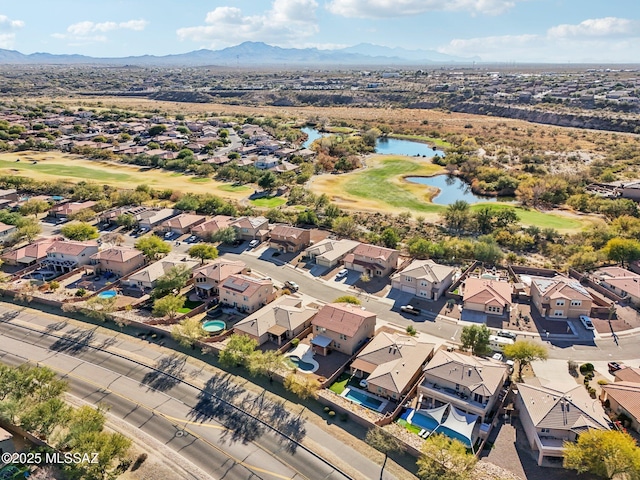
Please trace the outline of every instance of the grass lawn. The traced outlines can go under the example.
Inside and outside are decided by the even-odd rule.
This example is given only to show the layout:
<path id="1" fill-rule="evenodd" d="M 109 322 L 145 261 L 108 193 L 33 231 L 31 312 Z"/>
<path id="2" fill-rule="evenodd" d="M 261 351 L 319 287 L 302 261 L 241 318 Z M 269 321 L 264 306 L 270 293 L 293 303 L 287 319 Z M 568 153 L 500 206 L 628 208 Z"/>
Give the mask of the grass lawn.
<path id="1" fill-rule="evenodd" d="M 411 140 L 435 145 L 437 147 L 446 148 L 452 145 L 448 142 L 439 138 L 418 135 L 396 134 L 390 134 L 388 138 L 393 138 L 407 140 Z"/>
<path id="2" fill-rule="evenodd" d="M 405 420 L 403 419 L 399 419 L 395 422 L 399 425 L 405 428 L 410 432 L 413 433 L 418 434 L 422 429 L 414 425 L 410 424 Z"/>
<path id="3" fill-rule="evenodd" d="M 227 184 L 223 184 L 218 187 L 219 190 L 227 192 L 249 192 L 253 189 L 252 188 L 245 185 Z"/>
<path id="4" fill-rule="evenodd" d="M 586 226 L 586 221 L 578 218 L 573 218 L 557 214 L 541 212 L 534 209 L 529 209 L 517 206 L 513 207 L 507 204 L 492 203 L 490 204 L 476 204 L 471 206 L 472 211 L 476 210 L 482 206 L 488 205 L 497 210 L 509 208 L 514 208 L 521 223 L 527 225 L 535 225 L 542 229 L 547 228 L 553 228 L 562 231 L 574 231 Z"/>
<path id="5" fill-rule="evenodd" d="M 57 181 L 61 180 L 73 182 L 83 180 L 105 184 L 124 189 L 135 189 L 138 185 L 143 183 L 160 190 L 165 189 L 202 194 L 207 193 L 217 194 L 223 197 L 233 199 L 246 198 L 247 190 L 219 189 L 223 184 L 211 179 L 187 176 L 177 172 L 170 172 L 160 169 L 152 169 L 110 161 L 91 160 L 84 157 L 55 151 L 47 152 L 36 152 L 26 151 L 0 154 L 0 175 L 18 175 L 42 181 Z M 18 157 L 21 161 L 15 162 Z"/>
<path id="6" fill-rule="evenodd" d="M 204 302 L 200 301 L 196 301 L 188 299 L 187 299 L 184 304 L 184 308 L 188 308 L 190 310 L 196 308 L 202 304 Z"/>
<path id="7" fill-rule="evenodd" d="M 339 395 L 344 391 L 347 385 L 348 381 L 350 377 L 348 374 L 344 373 L 340 375 L 340 376 L 329 388 L 330 390 Z"/>
<path id="8" fill-rule="evenodd" d="M 329 133 L 348 134 L 353 133 L 354 129 L 350 127 L 346 127 L 330 126 L 331 127 L 326 127 L 324 130 Z"/>
<path id="9" fill-rule="evenodd" d="M 270 208 L 274 208 L 285 204 L 287 200 L 285 198 L 277 197 L 265 197 L 253 200 L 250 200 L 250 203 L 257 207 Z"/>

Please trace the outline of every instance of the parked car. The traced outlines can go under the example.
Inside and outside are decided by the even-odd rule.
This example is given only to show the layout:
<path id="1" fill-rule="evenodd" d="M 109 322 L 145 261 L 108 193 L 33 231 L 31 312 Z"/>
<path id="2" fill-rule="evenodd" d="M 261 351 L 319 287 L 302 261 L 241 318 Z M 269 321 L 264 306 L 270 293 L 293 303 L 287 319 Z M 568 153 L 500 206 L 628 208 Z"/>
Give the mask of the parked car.
<path id="1" fill-rule="evenodd" d="M 580 315 L 579 319 L 585 328 L 585 329 L 590 330 L 594 330 L 594 326 L 591 320 L 588 316 L 584 315 Z"/>
<path id="2" fill-rule="evenodd" d="M 504 360 L 504 355 L 502 353 L 496 352 L 492 357 L 492 359 L 503 362 L 502 361 Z"/>
<path id="3" fill-rule="evenodd" d="M 335 279 L 338 280 L 339 280 L 346 277 L 348 274 L 348 269 L 344 268 L 346 269 L 341 269 L 336 275 Z"/>
<path id="4" fill-rule="evenodd" d="M 625 367 L 626 366 L 622 363 L 618 362 L 611 361 L 613 362 L 608 362 L 608 368 L 609 372 L 615 372 Z"/>
<path id="5" fill-rule="evenodd" d="M 252 248 L 256 247 L 260 242 L 256 239 L 249 241 L 249 247 Z"/>
<path id="6" fill-rule="evenodd" d="M 421 310 L 418 308 L 411 305 L 405 305 L 400 307 L 400 308 L 402 312 L 411 314 L 416 316 L 421 314 Z"/>
<path id="7" fill-rule="evenodd" d="M 164 234 L 164 238 L 166 239 L 170 239 L 173 235 L 173 232 L 169 231 Z"/>
<path id="8" fill-rule="evenodd" d="M 291 281 L 286 281 L 284 284 L 285 288 L 289 289 L 290 291 L 295 292 L 299 290 L 299 287 L 295 282 Z"/>
<path id="9" fill-rule="evenodd" d="M 516 340 L 516 334 L 513 333 L 508 331 L 501 330 L 501 331 L 496 332 L 496 336 L 507 338 L 514 340 Z"/>
<path id="10" fill-rule="evenodd" d="M 195 235 L 190 235 L 192 236 L 188 237 L 186 241 L 190 243 L 193 243 L 197 241 L 198 237 Z"/>

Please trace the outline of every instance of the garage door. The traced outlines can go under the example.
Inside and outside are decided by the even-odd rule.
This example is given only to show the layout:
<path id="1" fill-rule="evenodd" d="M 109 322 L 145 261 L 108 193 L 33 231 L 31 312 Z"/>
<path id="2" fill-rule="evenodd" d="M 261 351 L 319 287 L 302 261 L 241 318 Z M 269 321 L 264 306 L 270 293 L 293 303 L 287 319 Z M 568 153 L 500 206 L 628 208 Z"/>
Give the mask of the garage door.
<path id="1" fill-rule="evenodd" d="M 416 289 L 413 287 L 404 285 L 401 287 L 401 291 L 403 292 L 415 294 L 416 293 Z"/>

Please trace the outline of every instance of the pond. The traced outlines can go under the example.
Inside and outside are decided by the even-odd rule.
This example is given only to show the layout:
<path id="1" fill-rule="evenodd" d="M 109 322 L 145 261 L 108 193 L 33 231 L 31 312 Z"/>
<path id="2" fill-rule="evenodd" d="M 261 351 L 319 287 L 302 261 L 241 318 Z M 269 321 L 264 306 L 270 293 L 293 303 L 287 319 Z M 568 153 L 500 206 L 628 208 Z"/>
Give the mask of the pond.
<path id="1" fill-rule="evenodd" d="M 444 156 L 444 152 L 435 150 L 427 144 L 414 141 L 389 138 L 377 138 L 375 153 L 390 155 L 422 156 L 430 158 L 436 155 L 440 156 Z M 308 135 L 308 139 L 301 145 L 305 148 L 309 148 L 312 142 L 319 138 L 330 134 L 324 134 L 313 128 L 304 126 L 301 130 Z"/>
<path id="2" fill-rule="evenodd" d="M 405 177 L 406 181 L 438 188 L 439 192 L 432 200 L 433 203 L 441 205 L 449 205 L 458 200 L 463 200 L 470 204 L 486 202 L 494 202 L 498 201 L 498 197 L 483 196 L 474 194 L 471 190 L 470 186 L 458 177 L 447 175 L 438 175 L 430 177 Z M 500 202 L 509 202 L 513 200 L 511 197 L 501 197 Z"/>

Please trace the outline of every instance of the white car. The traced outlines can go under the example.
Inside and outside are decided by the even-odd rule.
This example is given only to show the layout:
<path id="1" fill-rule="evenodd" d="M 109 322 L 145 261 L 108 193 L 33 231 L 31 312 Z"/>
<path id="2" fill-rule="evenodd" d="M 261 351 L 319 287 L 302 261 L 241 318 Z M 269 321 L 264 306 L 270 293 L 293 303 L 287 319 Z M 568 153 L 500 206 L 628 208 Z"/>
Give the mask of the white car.
<path id="1" fill-rule="evenodd" d="M 260 242 L 256 239 L 249 241 L 249 247 L 252 248 L 256 247 Z"/>
<path id="2" fill-rule="evenodd" d="M 166 239 L 170 239 L 173 235 L 173 232 L 169 231 L 164 234 L 164 238 Z"/>
<path id="3" fill-rule="evenodd" d="M 348 269 L 344 268 L 346 269 L 341 269 L 336 275 L 335 279 L 338 280 L 344 278 L 348 275 Z"/>
<path id="4" fill-rule="evenodd" d="M 580 315 L 579 319 L 585 328 L 585 329 L 590 330 L 594 330 L 594 326 L 591 320 L 588 316 L 584 315 Z"/>

